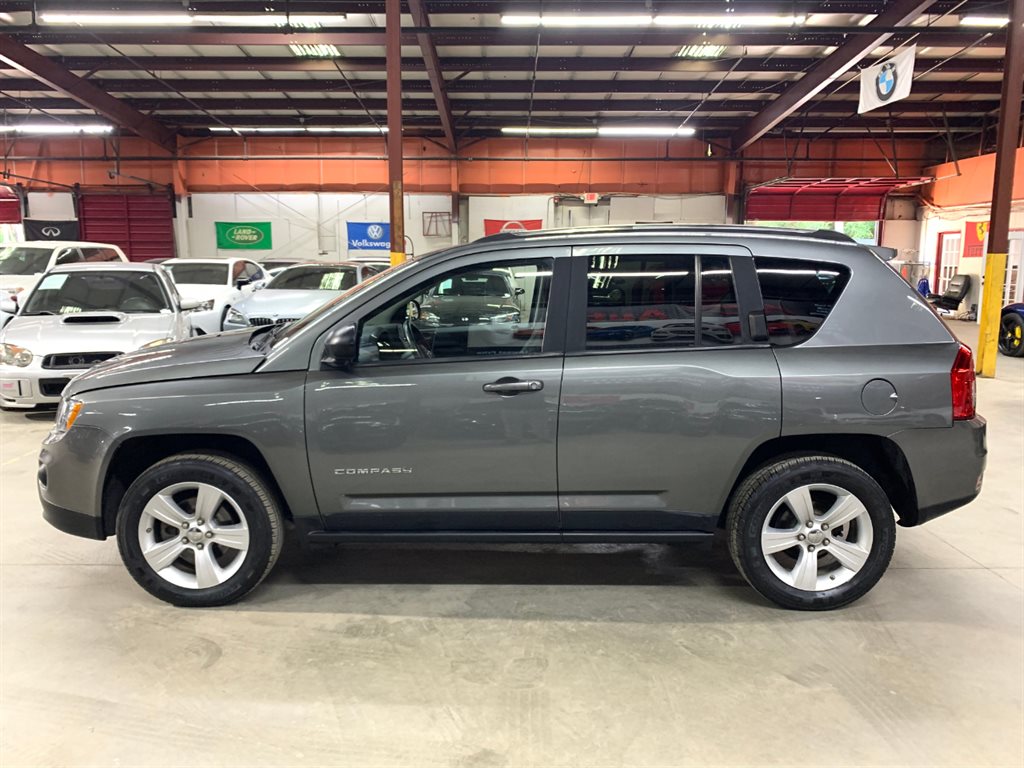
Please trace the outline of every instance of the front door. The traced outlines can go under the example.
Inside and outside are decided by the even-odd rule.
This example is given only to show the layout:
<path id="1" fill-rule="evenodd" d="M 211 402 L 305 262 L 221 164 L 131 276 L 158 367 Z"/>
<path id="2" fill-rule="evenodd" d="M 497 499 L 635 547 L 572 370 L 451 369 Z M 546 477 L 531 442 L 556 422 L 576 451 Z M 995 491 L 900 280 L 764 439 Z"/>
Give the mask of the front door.
<path id="1" fill-rule="evenodd" d="M 666 246 L 575 248 L 571 303 L 559 425 L 559 483 L 562 529 L 567 535 L 600 532 L 713 531 L 731 482 L 755 445 L 780 434 L 781 388 L 778 368 L 768 343 L 751 341 L 750 323 L 761 325 L 761 306 L 751 254 L 738 246 Z"/>
<path id="2" fill-rule="evenodd" d="M 397 286 L 358 317 L 359 360 L 349 371 L 311 370 L 307 381 L 306 426 L 312 480 L 327 528 L 334 531 L 408 533 L 553 531 L 557 529 L 556 431 L 562 372 L 565 301 L 555 299 L 567 290 L 569 261 L 541 254 L 524 259 L 520 250 L 518 258 L 468 257 L 436 268 L 414 286 Z"/>

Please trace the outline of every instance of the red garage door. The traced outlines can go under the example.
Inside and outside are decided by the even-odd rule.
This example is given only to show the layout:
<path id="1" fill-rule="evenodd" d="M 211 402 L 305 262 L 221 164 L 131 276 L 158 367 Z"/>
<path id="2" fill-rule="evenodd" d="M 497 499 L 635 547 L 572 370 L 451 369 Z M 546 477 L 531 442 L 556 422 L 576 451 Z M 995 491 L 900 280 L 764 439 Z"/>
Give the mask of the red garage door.
<path id="1" fill-rule="evenodd" d="M 922 177 L 888 178 L 787 178 L 764 184 L 753 189 L 749 195 L 746 214 L 747 220 L 792 221 L 870 221 L 884 218 L 885 201 L 890 192 L 922 184 L 930 179 Z"/>
<path id="2" fill-rule="evenodd" d="M 173 234 L 172 206 L 169 197 L 160 195 L 97 195 L 82 195 L 80 202 L 80 216 L 82 239 L 88 241 L 111 243 L 120 246 L 132 261 L 142 261 L 155 258 L 172 258 L 175 254 Z"/>
<path id="3" fill-rule="evenodd" d="M 22 222 L 22 216 L 21 201 L 16 191 L 7 186 L 0 186 L 0 224 L 16 224 Z"/>

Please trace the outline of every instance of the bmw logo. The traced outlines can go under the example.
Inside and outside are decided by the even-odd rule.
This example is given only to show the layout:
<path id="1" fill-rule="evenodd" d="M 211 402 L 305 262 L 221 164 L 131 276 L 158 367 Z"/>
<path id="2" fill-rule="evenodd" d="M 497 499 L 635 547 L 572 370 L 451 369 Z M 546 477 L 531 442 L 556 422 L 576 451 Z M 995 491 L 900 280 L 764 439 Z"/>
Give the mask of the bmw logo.
<path id="1" fill-rule="evenodd" d="M 383 227 L 375 224 L 376 225 L 370 225 L 367 229 L 367 234 L 370 238 L 374 240 L 378 240 L 382 239 L 383 235 Z"/>
<path id="2" fill-rule="evenodd" d="M 895 91 L 898 77 L 896 65 L 890 62 L 883 65 L 877 74 L 875 84 L 878 98 L 883 101 L 887 101 L 891 98 Z"/>

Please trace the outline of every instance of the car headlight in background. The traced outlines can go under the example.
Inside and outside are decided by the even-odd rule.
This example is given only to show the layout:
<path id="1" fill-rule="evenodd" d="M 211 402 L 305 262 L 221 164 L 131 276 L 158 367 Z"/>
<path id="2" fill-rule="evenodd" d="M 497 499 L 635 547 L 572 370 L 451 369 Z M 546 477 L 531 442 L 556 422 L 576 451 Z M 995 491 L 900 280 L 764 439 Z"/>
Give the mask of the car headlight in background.
<path id="1" fill-rule="evenodd" d="M 247 325 L 248 322 L 245 316 L 241 313 L 234 309 L 230 309 L 227 314 L 225 321 L 225 323 L 240 325 Z"/>
<path id="2" fill-rule="evenodd" d="M 155 347 L 174 341 L 170 338 L 163 338 L 155 340 L 143 345 L 140 349 L 146 349 Z"/>
<path id="3" fill-rule="evenodd" d="M 82 402 L 73 398 L 62 398 L 59 405 L 55 421 L 54 433 L 62 434 L 70 430 L 79 416 L 83 406 Z"/>
<path id="4" fill-rule="evenodd" d="M 26 367 L 32 363 L 33 356 L 30 350 L 11 344 L 2 344 L 0 347 L 0 363 L 20 367 Z"/>
<path id="5" fill-rule="evenodd" d="M 203 311 L 208 311 L 213 309 L 215 301 L 212 299 L 200 302 L 192 311 L 196 312 Z"/>

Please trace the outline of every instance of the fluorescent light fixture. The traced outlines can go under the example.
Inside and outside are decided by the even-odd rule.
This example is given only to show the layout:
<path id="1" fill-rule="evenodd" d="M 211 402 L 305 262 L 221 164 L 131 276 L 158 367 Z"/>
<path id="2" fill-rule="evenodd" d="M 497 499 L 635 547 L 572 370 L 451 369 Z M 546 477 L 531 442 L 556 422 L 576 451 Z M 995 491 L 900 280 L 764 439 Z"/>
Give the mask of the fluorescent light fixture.
<path id="1" fill-rule="evenodd" d="M 8 13 L 0 13 L 0 22 L 6 23 L 10 24 L 14 22 L 14 19 L 12 15 Z"/>
<path id="2" fill-rule="evenodd" d="M 631 27 L 648 26 L 652 23 L 653 17 L 649 15 L 636 15 L 632 14 L 624 15 L 545 15 L 501 15 L 502 24 L 510 26 L 569 28 L 615 27 Z"/>
<path id="3" fill-rule="evenodd" d="M 269 127 L 243 126 L 234 127 L 228 126 L 211 126 L 207 129 L 215 133 L 239 134 L 250 133 L 278 134 L 283 133 L 341 134 L 358 134 L 371 135 L 385 133 L 389 129 L 385 126 L 379 127 L 373 126 L 274 126 Z"/>
<path id="4" fill-rule="evenodd" d="M 294 55 L 302 57 L 323 58 L 336 58 L 342 55 L 336 46 L 332 44 L 289 44 L 290 49 Z"/>
<path id="5" fill-rule="evenodd" d="M 42 12 L 39 20 L 49 24 L 109 25 L 113 26 L 138 25 L 169 26 L 181 26 L 191 24 L 193 20 L 191 15 L 184 13 L 103 13 L 51 12 Z"/>
<path id="6" fill-rule="evenodd" d="M 596 136 L 598 133 L 598 129 L 593 127 L 540 127 L 510 126 L 512 127 L 501 127 L 501 133 L 505 135 L 520 136 Z"/>
<path id="7" fill-rule="evenodd" d="M 695 135 L 696 129 L 689 127 L 653 126 L 603 126 L 598 128 L 598 135 L 604 137 L 685 137 Z"/>
<path id="8" fill-rule="evenodd" d="M 0 125 L 0 133 L 35 134 L 67 135 L 82 134 L 107 134 L 113 130 L 113 126 L 107 125 L 91 124 L 83 125 L 52 123 L 24 123 L 16 125 Z"/>
<path id="9" fill-rule="evenodd" d="M 796 26 L 804 24 L 806 20 L 806 15 L 779 15 L 733 14 L 695 15 L 687 14 L 656 15 L 653 20 L 654 24 L 658 26 L 699 28 L 771 27 L 786 26 Z"/>
<path id="10" fill-rule="evenodd" d="M 261 14 L 203 14 L 175 13 L 87 13 L 62 11 L 58 12 L 41 12 L 40 21 L 49 24 L 102 25 L 115 26 L 187 26 L 193 24 L 228 24 L 245 27 L 281 27 L 288 26 L 310 28 L 339 25 L 348 21 L 345 14 L 324 15 L 271 13 Z"/>
<path id="11" fill-rule="evenodd" d="M 694 59 L 709 58 L 717 58 L 723 55 L 726 50 L 726 46 L 722 45 L 701 44 L 684 46 L 676 53 L 677 57 Z"/>
<path id="12" fill-rule="evenodd" d="M 967 15 L 960 18 L 960 25 L 964 26 L 987 27 L 998 28 L 1009 25 L 1009 17 Z"/>

